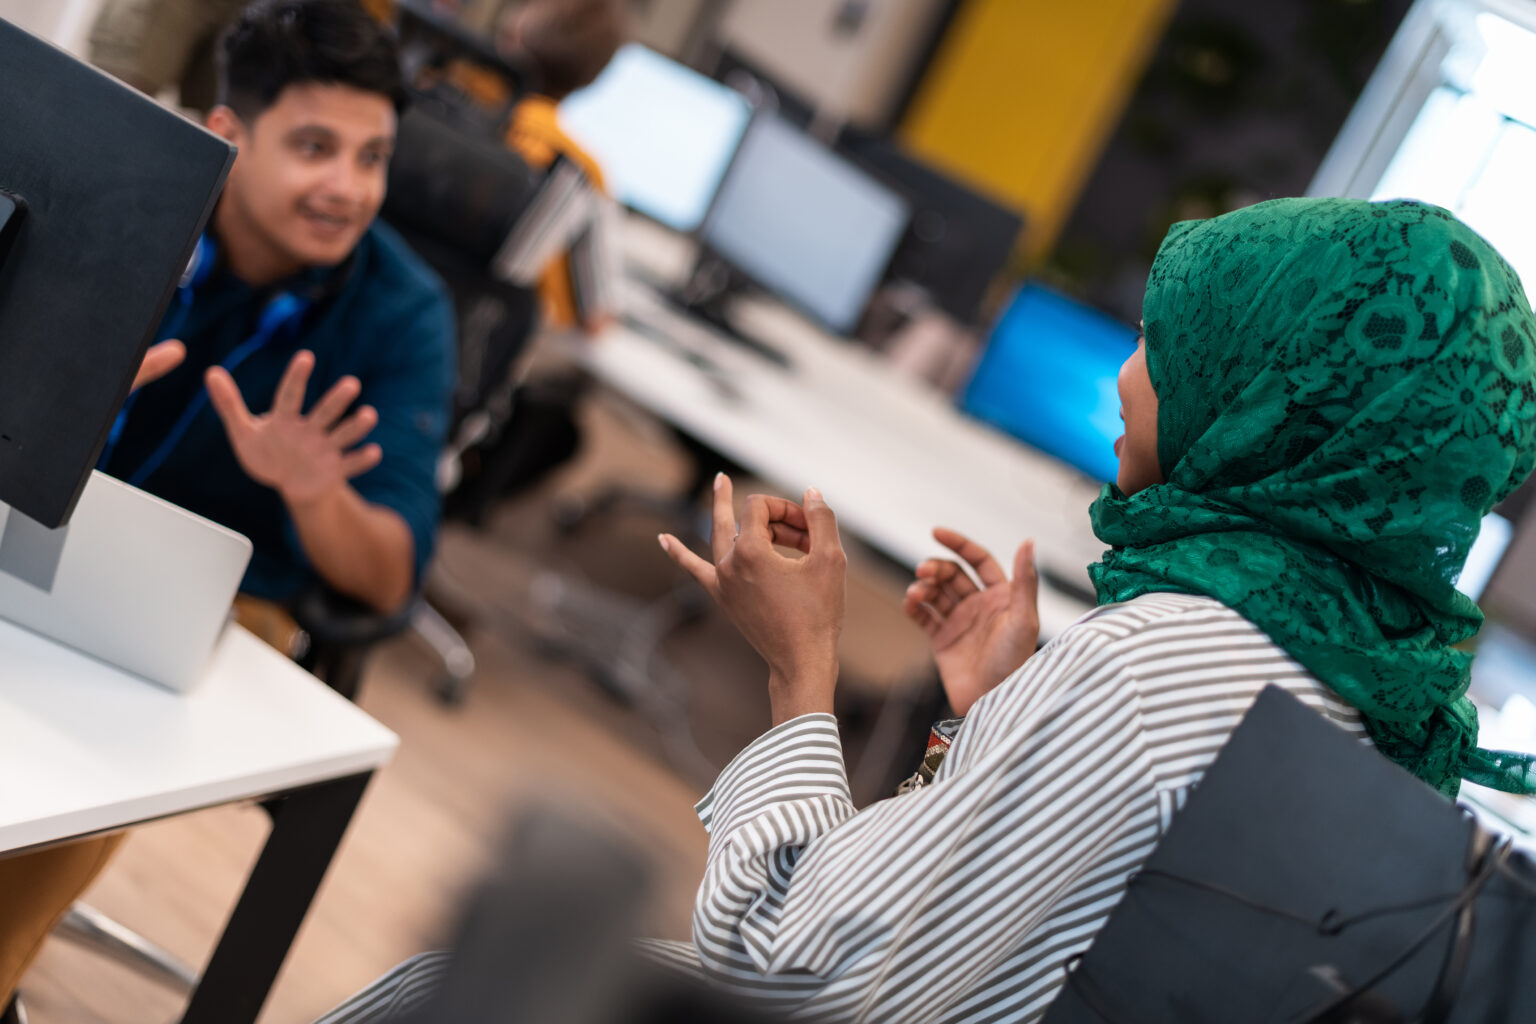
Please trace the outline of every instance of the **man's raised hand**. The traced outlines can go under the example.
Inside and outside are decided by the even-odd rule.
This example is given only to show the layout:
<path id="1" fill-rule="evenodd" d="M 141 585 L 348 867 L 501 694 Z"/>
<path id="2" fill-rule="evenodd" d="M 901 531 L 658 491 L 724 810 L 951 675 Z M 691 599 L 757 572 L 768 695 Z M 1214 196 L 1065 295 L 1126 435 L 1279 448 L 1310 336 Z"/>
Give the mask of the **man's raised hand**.
<path id="1" fill-rule="evenodd" d="M 300 351 L 293 357 L 279 384 L 270 411 L 256 416 L 248 408 L 234 380 L 221 366 L 207 370 L 206 381 L 211 401 L 222 422 L 235 455 L 243 470 L 254 480 L 277 490 L 291 506 L 316 501 L 378 464 L 383 452 L 376 443 L 356 447 L 377 424 L 377 411 L 365 405 L 346 415 L 362 388 L 356 377 L 342 377 L 305 413 L 301 407 L 315 359 L 310 351 Z"/>

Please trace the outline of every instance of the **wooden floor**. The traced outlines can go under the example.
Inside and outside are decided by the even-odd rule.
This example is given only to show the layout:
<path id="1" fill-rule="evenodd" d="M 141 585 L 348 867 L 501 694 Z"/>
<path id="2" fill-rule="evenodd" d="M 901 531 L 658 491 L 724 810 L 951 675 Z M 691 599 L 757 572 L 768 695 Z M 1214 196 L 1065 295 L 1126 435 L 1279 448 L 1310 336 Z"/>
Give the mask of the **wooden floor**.
<path id="1" fill-rule="evenodd" d="M 468 633 L 480 666 L 464 705 L 445 708 L 429 690 L 434 667 L 413 640 L 392 641 L 373 659 L 359 703 L 403 739 L 398 757 L 376 777 L 272 993 L 261 1021 L 282 1024 L 308 1021 L 406 956 L 441 944 L 450 932 L 462 892 L 482 873 L 516 811 L 542 801 L 581 808 L 583 816 L 623 835 L 652 862 L 657 882 L 646 930 L 661 937 L 686 937 L 692 897 L 703 869 L 706 838 L 692 811 L 709 773 L 674 768 L 652 721 L 602 690 L 576 663 L 551 657 L 518 625 L 528 618 L 530 583 L 546 570 L 645 597 L 671 589 L 680 579 L 653 542 L 659 523 L 626 516 L 571 538 L 552 529 L 551 501 L 613 479 L 661 490 L 683 479 L 683 464 L 665 435 L 613 402 L 598 402 L 584 414 L 585 450 L 572 466 L 527 498 L 509 504 L 483 532 L 454 527 L 445 533 L 439 564 L 440 577 L 473 614 Z M 198 967 L 204 961 L 262 843 L 266 818 L 252 806 L 212 810 L 137 829 L 89 895 L 87 901 Z M 678 632 L 665 651 L 688 681 L 687 723 L 706 759 L 719 766 L 768 724 L 761 664 L 718 617 L 708 616 Z M 85 950 L 51 939 L 21 988 L 34 1024 L 134 1024 L 176 1020 L 182 999 Z M 853 686 L 884 688 L 921 675 L 923 641 L 895 612 L 901 580 L 868 558 L 851 594 L 847 643 Z M 850 759 L 858 754 L 861 703 L 850 714 Z"/>

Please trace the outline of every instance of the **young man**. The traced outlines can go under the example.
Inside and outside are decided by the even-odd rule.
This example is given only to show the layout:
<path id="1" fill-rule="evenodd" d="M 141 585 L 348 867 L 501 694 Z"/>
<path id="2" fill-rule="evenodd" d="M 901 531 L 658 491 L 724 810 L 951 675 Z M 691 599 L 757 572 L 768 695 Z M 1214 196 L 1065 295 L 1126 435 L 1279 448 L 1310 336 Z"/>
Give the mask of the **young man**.
<path id="1" fill-rule="evenodd" d="M 246 9 L 221 40 L 220 101 L 206 116 L 206 127 L 239 146 L 238 156 L 193 265 L 158 335 L 184 341 L 187 359 L 176 370 L 139 392 L 125 409 L 101 462 L 107 472 L 249 536 L 255 551 L 241 591 L 269 601 L 287 601 L 316 579 L 382 612 L 399 608 L 412 593 L 433 546 L 438 514 L 434 466 L 444 438 L 454 378 L 454 326 L 450 302 L 441 283 L 392 231 L 374 221 L 382 203 L 403 89 L 394 39 L 353 0 L 263 0 Z"/>

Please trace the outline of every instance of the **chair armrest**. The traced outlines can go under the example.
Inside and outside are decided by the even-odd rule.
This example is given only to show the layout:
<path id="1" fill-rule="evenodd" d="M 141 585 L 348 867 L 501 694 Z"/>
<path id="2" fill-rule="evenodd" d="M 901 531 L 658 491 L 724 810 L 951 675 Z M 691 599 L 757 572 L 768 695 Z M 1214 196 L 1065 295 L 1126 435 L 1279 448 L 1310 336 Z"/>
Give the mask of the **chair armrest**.
<path id="1" fill-rule="evenodd" d="M 314 645 L 327 648 L 354 647 L 370 645 L 401 632 L 409 625 L 417 597 L 413 596 L 394 612 L 382 613 L 322 585 L 317 584 L 305 590 L 290 604 L 290 611 L 296 622 L 310 637 Z"/>

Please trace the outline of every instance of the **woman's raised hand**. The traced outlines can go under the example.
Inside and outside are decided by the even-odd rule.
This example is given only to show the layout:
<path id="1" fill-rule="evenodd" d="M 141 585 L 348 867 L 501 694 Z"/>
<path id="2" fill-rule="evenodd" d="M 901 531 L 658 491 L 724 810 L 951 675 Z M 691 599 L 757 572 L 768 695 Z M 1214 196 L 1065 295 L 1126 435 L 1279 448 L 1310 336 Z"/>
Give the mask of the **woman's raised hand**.
<path id="1" fill-rule="evenodd" d="M 979 698 L 1005 680 L 1035 651 L 1039 636 L 1038 585 L 1032 540 L 1023 541 L 1014 557 L 1014 575 L 1010 581 L 989 551 L 960 534 L 945 528 L 935 528 L 933 536 L 972 567 L 983 585 L 979 587 L 954 560 L 930 559 L 916 567 L 916 580 L 907 588 L 903 611 L 927 633 L 948 699 L 957 713 L 964 715 Z"/>
<path id="2" fill-rule="evenodd" d="M 747 499 L 738 533 L 730 479 L 721 473 L 715 483 L 711 545 L 712 562 L 697 555 L 671 534 L 658 536 L 662 549 L 707 590 L 735 626 L 766 661 L 770 670 L 770 696 L 774 724 L 811 712 L 831 712 L 838 667 L 837 650 L 844 619 L 846 562 L 833 512 L 814 488 L 806 490 L 802 506 L 782 498 L 754 495 Z M 775 550 L 775 545 L 799 550 L 804 557 L 793 557 Z"/>

